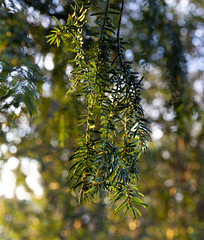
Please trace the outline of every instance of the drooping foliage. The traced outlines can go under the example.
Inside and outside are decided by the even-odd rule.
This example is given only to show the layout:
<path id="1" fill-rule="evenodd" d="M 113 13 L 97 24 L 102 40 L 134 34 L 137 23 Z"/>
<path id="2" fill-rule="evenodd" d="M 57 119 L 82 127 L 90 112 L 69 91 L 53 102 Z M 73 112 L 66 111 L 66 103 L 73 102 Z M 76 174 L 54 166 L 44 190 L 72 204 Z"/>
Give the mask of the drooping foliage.
<path id="1" fill-rule="evenodd" d="M 85 125 L 85 134 L 79 137 L 78 146 L 74 153 L 70 159 L 69 176 L 70 185 L 72 189 L 80 188 L 80 200 L 89 200 L 90 196 L 97 199 L 102 190 L 107 190 L 110 194 L 110 199 L 115 202 L 119 200 L 124 199 L 122 203 L 116 208 L 115 214 L 126 207 L 124 218 L 129 210 L 136 219 L 136 213 L 140 213 L 135 205 L 147 206 L 138 196 L 143 196 L 135 185 L 139 174 L 137 165 L 142 152 L 147 148 L 146 142 L 150 140 L 150 131 L 147 126 L 148 122 L 145 118 L 141 104 L 142 80 L 139 76 L 139 73 L 131 70 L 131 62 L 125 60 L 123 43 L 123 39 L 120 38 L 120 27 L 124 4 L 123 0 L 121 7 L 113 4 L 108 0 L 100 8 L 98 12 L 90 14 L 96 17 L 94 22 L 95 26 L 90 28 L 90 37 L 94 37 L 94 42 L 88 49 L 84 49 L 83 45 L 84 41 L 84 33 L 83 29 L 86 22 L 86 13 L 89 8 L 89 4 L 83 5 L 76 1 L 73 7 L 73 14 L 68 16 L 67 24 L 63 27 L 58 20 L 59 28 L 55 27 L 51 34 L 47 36 L 49 44 L 56 44 L 58 48 L 61 42 L 66 45 L 66 51 L 76 53 L 75 57 L 70 61 L 75 64 L 72 71 L 73 81 L 73 86 L 68 92 L 73 90 L 77 96 L 86 101 L 86 110 L 80 123 Z M 116 29 L 111 19 L 111 14 L 118 15 L 118 24 Z"/>
<path id="2" fill-rule="evenodd" d="M 16 8 L 15 4 L 12 4 L 11 9 L 6 7 L 6 3 L 0 12 L 0 36 L 1 46 L 0 51 L 1 55 L 0 56 L 0 69 L 1 73 L 0 78 L 0 109 L 1 113 L 7 115 L 12 113 L 15 108 L 21 108 L 25 111 L 32 115 L 36 111 L 37 91 L 37 82 L 41 80 L 38 67 L 37 65 L 33 63 L 31 56 L 33 52 L 32 48 L 33 44 L 29 36 L 29 32 L 24 23 L 24 16 L 22 15 L 16 14 L 18 9 Z"/>

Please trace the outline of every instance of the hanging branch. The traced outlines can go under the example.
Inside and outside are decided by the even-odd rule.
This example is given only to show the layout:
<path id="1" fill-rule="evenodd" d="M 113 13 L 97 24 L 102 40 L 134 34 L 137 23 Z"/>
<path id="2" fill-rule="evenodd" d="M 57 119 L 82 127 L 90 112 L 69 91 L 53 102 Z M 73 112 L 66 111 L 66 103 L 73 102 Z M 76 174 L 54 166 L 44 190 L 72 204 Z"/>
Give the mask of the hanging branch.
<path id="1" fill-rule="evenodd" d="M 87 201 L 91 198 L 97 199 L 101 191 L 105 190 L 109 192 L 109 197 L 112 202 L 116 202 L 123 199 L 122 204 L 116 208 L 115 213 L 119 212 L 126 208 L 123 219 L 129 211 L 136 220 L 137 214 L 141 215 L 135 205 L 148 206 L 138 197 L 143 196 L 135 185 L 138 178 L 138 172 L 137 163 L 142 153 L 146 148 L 146 141 L 150 140 L 150 131 L 146 125 L 147 120 L 144 117 L 144 113 L 140 104 L 141 98 L 142 85 L 137 73 L 132 72 L 129 63 L 124 60 L 123 51 L 120 40 L 120 32 L 122 15 L 124 7 L 124 0 L 122 0 L 121 8 L 107 0 L 105 8 L 100 7 L 100 12 L 93 13 L 96 17 L 95 24 L 98 26 L 94 28 L 91 34 L 95 39 L 94 43 L 91 48 L 85 51 L 83 47 L 83 29 L 86 22 L 86 14 L 87 8 L 75 1 L 75 6 L 73 6 L 74 13 L 68 16 L 67 26 L 62 26 L 58 20 L 59 28 L 55 28 L 48 37 L 51 44 L 56 44 L 58 48 L 62 41 L 67 45 L 67 51 L 76 53 L 75 59 L 71 60 L 75 65 L 72 74 L 76 80 L 73 86 L 69 91 L 75 90 L 78 96 L 82 96 L 85 100 L 87 107 L 87 111 L 80 123 L 85 125 L 85 134 L 80 137 L 78 146 L 70 160 L 69 174 L 70 188 L 74 190 L 80 189 L 79 194 L 81 200 Z M 113 24 L 111 19 L 108 15 L 112 13 L 109 8 L 114 11 L 113 13 L 119 15 L 119 22 L 117 28 Z M 111 60 L 111 53 L 118 55 L 112 62 Z"/>

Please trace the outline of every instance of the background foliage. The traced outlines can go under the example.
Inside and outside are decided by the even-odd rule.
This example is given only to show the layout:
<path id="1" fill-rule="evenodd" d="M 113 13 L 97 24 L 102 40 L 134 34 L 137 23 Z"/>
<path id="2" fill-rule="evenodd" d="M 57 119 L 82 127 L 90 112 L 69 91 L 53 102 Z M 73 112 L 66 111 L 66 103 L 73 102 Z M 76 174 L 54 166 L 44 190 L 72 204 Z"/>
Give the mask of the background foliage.
<path id="1" fill-rule="evenodd" d="M 203 29 L 203 3 L 197 0 L 177 3 L 173 1 L 126 1 L 122 20 L 121 35 L 130 42 L 124 46 L 126 59 L 135 61 L 134 69 L 144 75 L 144 89 L 142 104 L 147 119 L 151 120 L 153 141 L 149 146 L 151 154 L 147 153 L 139 162 L 141 174 L 138 184 L 139 188 L 145 195 L 144 201 L 149 204 L 150 208 L 141 210 L 143 216 L 136 222 L 128 218 L 126 222 L 120 222 L 120 216 L 113 213 L 114 206 L 109 201 L 105 193 L 98 202 L 83 206 L 78 206 L 78 197 L 67 186 L 67 177 L 68 159 L 75 149 L 77 137 L 84 129 L 76 124 L 85 108 L 81 99 L 72 93 L 65 97 L 66 92 L 71 88 L 70 73 L 73 68 L 66 60 L 74 58 L 74 53 L 65 53 L 63 48 L 50 47 L 45 37 L 57 22 L 51 16 L 56 16 L 64 25 L 68 14 L 72 12 L 70 5 L 72 1 L 11 1 L 1 1 L 0 50 L 1 54 L 0 61 L 1 133 L 0 137 L 1 145 L 0 220 L 0 235 L 2 239 L 105 239 L 109 238 L 116 239 L 198 239 L 204 238 L 203 185 L 203 132 Z M 36 100 L 39 112 L 31 119 L 26 111 L 33 112 Z M 84 44 L 88 48 L 93 43 L 91 38 L 87 37 Z M 97 8 L 97 3 L 93 2 L 93 13 Z M 89 27 L 85 30 L 89 36 Z M 113 16 L 113 23 L 118 19 Z M 89 16 L 90 22 L 93 17 Z"/>

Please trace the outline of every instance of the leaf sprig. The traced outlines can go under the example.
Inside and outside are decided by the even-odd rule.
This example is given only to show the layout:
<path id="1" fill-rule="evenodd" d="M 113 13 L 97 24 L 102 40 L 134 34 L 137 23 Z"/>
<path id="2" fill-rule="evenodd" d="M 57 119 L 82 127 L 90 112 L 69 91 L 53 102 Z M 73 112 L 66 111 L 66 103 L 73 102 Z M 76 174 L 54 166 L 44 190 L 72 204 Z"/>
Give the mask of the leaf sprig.
<path id="1" fill-rule="evenodd" d="M 66 50 L 75 53 L 75 58 L 71 61 L 74 65 L 73 71 L 71 72 L 75 80 L 73 86 L 68 92 L 74 90 L 78 96 L 85 99 L 87 108 L 80 123 L 85 126 L 85 134 L 79 138 L 78 146 L 70 159 L 69 176 L 70 187 L 74 190 L 79 189 L 80 201 L 87 201 L 91 198 L 97 199 L 102 190 L 107 190 L 110 194 L 110 201 L 115 202 L 124 199 L 120 205 L 115 210 L 115 214 L 125 209 L 123 220 L 129 211 L 134 219 L 141 214 L 136 206 L 148 206 L 138 197 L 143 196 L 135 186 L 136 182 L 139 177 L 139 173 L 137 165 L 142 152 L 147 149 L 146 142 L 150 140 L 150 131 L 148 127 L 149 122 L 145 119 L 143 109 L 141 105 L 142 79 L 139 78 L 139 73 L 131 71 L 131 63 L 125 60 L 124 48 L 120 36 L 120 27 L 124 1 L 120 7 L 111 3 L 107 0 L 104 6 L 100 6 L 99 12 L 91 14 L 97 17 L 95 21 L 96 26 L 91 29 L 90 35 L 94 40 L 92 46 L 88 49 L 84 49 L 84 41 L 83 30 L 86 23 L 86 15 L 88 7 L 76 1 L 73 10 L 73 14 L 69 15 L 66 26 L 62 26 L 58 20 L 59 28 L 54 28 L 53 33 L 47 36 L 49 44 L 56 44 L 58 48 L 62 40 L 65 44 Z M 112 22 L 110 14 L 118 14 L 119 20 L 117 29 Z"/>

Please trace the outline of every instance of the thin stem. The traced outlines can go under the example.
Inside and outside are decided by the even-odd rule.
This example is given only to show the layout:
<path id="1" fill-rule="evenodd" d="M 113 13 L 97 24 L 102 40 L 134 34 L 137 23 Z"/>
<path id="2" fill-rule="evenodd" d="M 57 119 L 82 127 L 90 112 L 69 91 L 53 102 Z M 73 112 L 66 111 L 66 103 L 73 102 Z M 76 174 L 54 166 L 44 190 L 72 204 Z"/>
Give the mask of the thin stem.
<path id="1" fill-rule="evenodd" d="M 107 17 L 109 5 L 109 0 L 107 0 L 106 5 L 105 14 L 103 24 L 101 34 L 103 38 L 103 34 L 105 27 Z"/>
<path id="2" fill-rule="evenodd" d="M 118 22 L 117 36 L 118 54 L 120 62 L 121 67 L 124 68 L 124 63 L 123 63 L 121 50 L 120 43 L 120 31 L 122 16 L 123 11 L 124 7 L 124 0 L 122 0 L 122 3 L 120 11 L 119 24 Z"/>
<path id="3" fill-rule="evenodd" d="M 99 93 L 102 100 L 102 93 L 100 85 L 101 84 L 97 84 L 97 79 L 99 71 L 99 63 L 102 58 L 101 55 L 101 51 L 100 46 L 101 42 L 103 42 L 105 26 L 106 25 L 106 21 L 108 13 L 109 5 L 109 0 L 107 0 L 106 3 L 105 15 L 104 16 L 103 25 L 101 31 L 101 37 L 99 41 L 98 48 L 98 52 L 96 68 L 97 69 L 96 72 L 96 83 L 99 87 L 100 89 Z"/>

